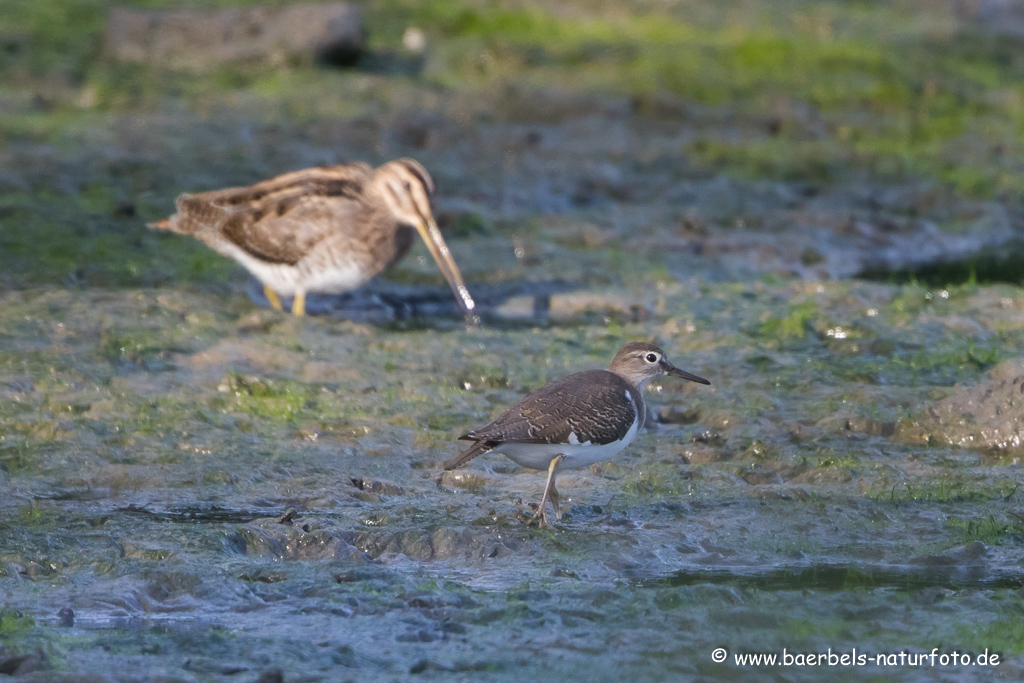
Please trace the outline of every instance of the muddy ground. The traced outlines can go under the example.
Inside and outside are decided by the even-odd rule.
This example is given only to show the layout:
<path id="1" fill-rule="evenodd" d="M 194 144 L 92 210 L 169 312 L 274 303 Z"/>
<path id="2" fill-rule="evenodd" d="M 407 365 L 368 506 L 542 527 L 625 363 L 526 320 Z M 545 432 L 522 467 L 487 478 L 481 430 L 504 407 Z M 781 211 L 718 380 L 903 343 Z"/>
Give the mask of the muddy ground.
<path id="1" fill-rule="evenodd" d="M 1024 348 L 1024 295 L 1020 274 L 1023 66 L 1010 3 L 790 3 L 656 4 L 548 3 L 368 3 L 368 53 L 351 69 L 292 64 L 185 75 L 110 64 L 97 47 L 107 3 L 94 1 L 65 14 L 43 2 L 10 5 L 0 68 L 0 676 L 43 681 L 590 680 L 1015 680 L 1024 675 L 1024 525 L 1021 408 L 1014 392 Z M 438 181 L 437 217 L 484 313 L 485 325 L 467 331 L 423 246 L 358 296 L 312 298 L 307 320 L 272 312 L 242 269 L 183 237 L 147 232 L 143 223 L 169 213 L 176 193 L 244 183 L 298 167 L 359 159 L 375 163 L 404 154 L 420 159 Z M 442 475 L 459 437 L 551 378 L 605 364 L 627 340 L 655 340 L 679 366 L 711 379 L 711 388 L 665 380 L 649 386 L 650 428 L 612 462 L 559 476 L 566 517 L 552 532 L 525 528 L 544 478 L 495 455 Z M 996 667 L 737 667 L 732 653 L 788 652 L 999 652 Z M 401 37 L 411 25 L 428 36 L 424 54 L 407 51 Z"/>

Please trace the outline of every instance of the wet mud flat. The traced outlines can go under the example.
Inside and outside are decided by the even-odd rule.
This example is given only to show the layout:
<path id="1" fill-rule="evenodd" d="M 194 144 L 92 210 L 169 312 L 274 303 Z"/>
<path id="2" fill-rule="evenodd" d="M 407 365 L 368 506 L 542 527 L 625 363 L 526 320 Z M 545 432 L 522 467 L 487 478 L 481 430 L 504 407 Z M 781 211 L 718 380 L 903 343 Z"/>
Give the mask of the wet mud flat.
<path id="1" fill-rule="evenodd" d="M 614 3 L 366 2 L 367 53 L 347 70 L 301 63 L 184 74 L 114 64 L 98 56 L 108 3 L 0 3 L 0 103 L 0 680 L 104 681 L 723 680 L 1018 680 L 1024 672 L 1021 359 L 1024 337 L 1021 242 L 1021 16 L 1012 3 L 889 4 L 753 3 Z M 170 212 L 177 193 L 246 184 L 297 168 L 361 160 L 374 165 L 404 155 L 421 160 L 436 180 L 435 214 L 486 320 L 468 332 L 421 244 L 382 279 L 350 297 L 310 297 L 311 320 L 273 313 L 241 269 L 198 244 L 143 227 Z M 567 516 L 554 532 L 525 528 L 544 479 L 495 455 L 442 475 L 460 434 L 489 420 L 530 390 L 570 372 L 603 365 L 630 340 L 655 340 L 679 366 L 712 380 L 711 388 L 666 381 L 649 386 L 650 428 L 612 462 L 558 477 Z M 732 653 L 778 653 L 791 652 L 999 652 L 998 667 L 737 668 Z M 426 50 L 410 54 L 402 41 L 408 28 L 422 29 Z"/>
<path id="2" fill-rule="evenodd" d="M 46 288 L 4 293 L 0 307 L 3 440 L 0 444 L 0 568 L 2 661 L 25 680 L 58 680 L 71 672 L 108 680 L 254 680 L 279 668 L 286 680 L 557 679 L 585 672 L 598 680 L 699 678 L 816 679 L 816 670 L 747 669 L 710 661 L 714 647 L 740 652 L 952 650 L 1001 653 L 997 674 L 1016 678 L 1021 668 L 1022 519 L 1020 447 L 962 449 L 940 433 L 931 410 L 984 382 L 1022 348 L 1024 298 L 1016 287 L 969 285 L 939 293 L 922 286 L 862 283 L 694 284 L 664 290 L 659 311 L 641 322 L 523 324 L 494 318 L 482 329 L 466 331 L 456 319 L 376 326 L 331 318 L 297 319 L 252 306 L 246 299 L 158 290 L 107 292 Z M 569 371 L 603 365 L 623 341 L 655 338 L 679 365 L 713 379 L 710 389 L 663 381 L 648 388 L 654 425 L 615 461 L 559 477 L 568 513 L 557 531 L 537 531 L 522 524 L 541 494 L 543 478 L 495 455 L 444 475 L 440 465 L 456 452 L 455 437 L 499 412 L 524 392 Z M 909 680 L 974 680 L 971 667 L 900 670 Z M 851 681 L 892 675 L 871 666 L 830 670 Z M 646 290 L 621 288 L 607 302 L 643 300 Z"/>

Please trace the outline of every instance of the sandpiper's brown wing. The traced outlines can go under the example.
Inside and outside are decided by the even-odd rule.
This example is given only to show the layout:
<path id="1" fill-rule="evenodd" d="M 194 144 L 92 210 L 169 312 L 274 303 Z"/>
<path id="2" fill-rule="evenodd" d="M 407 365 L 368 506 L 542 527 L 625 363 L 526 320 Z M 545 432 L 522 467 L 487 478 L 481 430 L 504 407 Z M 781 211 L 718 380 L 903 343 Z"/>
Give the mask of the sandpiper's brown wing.
<path id="1" fill-rule="evenodd" d="M 464 435 L 459 439 L 477 442 L 446 465 L 444 469 L 454 469 L 503 443 L 544 444 L 585 444 L 602 445 L 622 440 L 637 419 L 636 404 L 643 399 L 636 395 L 637 390 L 617 374 L 604 370 L 592 370 L 574 374 L 545 386 L 530 394 L 487 426 Z"/>
<path id="2" fill-rule="evenodd" d="M 176 201 L 178 212 L 167 221 L 152 226 L 198 236 L 211 229 L 245 251 L 266 262 L 293 264 L 298 262 L 326 237 L 337 233 L 339 226 L 362 224 L 355 215 L 366 210 L 365 189 L 373 171 L 368 165 L 358 163 L 295 171 L 253 185 L 195 194 L 183 194 Z"/>

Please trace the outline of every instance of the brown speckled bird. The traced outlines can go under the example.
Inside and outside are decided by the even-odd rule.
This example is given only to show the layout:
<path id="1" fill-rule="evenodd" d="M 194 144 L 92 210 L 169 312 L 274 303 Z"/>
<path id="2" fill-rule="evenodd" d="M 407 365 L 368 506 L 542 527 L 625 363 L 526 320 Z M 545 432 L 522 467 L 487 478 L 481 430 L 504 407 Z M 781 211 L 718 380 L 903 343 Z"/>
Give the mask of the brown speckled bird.
<path id="1" fill-rule="evenodd" d="M 282 309 L 278 295 L 293 296 L 292 314 L 304 316 L 306 292 L 338 293 L 355 289 L 403 257 L 412 245 L 414 230 L 419 233 L 456 296 L 467 321 L 478 323 L 474 302 L 435 221 L 430 203 L 435 184 L 426 170 L 417 161 L 405 158 L 389 162 L 375 169 L 362 163 L 308 169 L 287 173 L 253 185 L 194 194 L 183 194 L 176 200 L 177 214 L 149 226 L 195 237 L 218 252 L 239 262 L 263 284 L 266 295 L 274 309 Z"/>
<path id="2" fill-rule="evenodd" d="M 644 424 L 646 413 L 643 397 L 644 388 L 650 380 L 667 374 L 709 386 L 709 381 L 675 367 L 658 346 L 641 342 L 632 342 L 620 348 L 607 370 L 590 370 L 570 375 L 534 391 L 488 425 L 459 438 L 475 443 L 445 466 L 446 470 L 456 469 L 487 452 L 502 453 L 524 467 L 548 472 L 546 487 L 539 506 L 529 523 L 536 521 L 543 527 L 550 527 L 546 512 L 546 502 L 550 499 L 557 520 L 561 518 L 558 493 L 555 487 L 556 471 L 567 468 L 581 468 L 611 458 L 631 443 Z"/>

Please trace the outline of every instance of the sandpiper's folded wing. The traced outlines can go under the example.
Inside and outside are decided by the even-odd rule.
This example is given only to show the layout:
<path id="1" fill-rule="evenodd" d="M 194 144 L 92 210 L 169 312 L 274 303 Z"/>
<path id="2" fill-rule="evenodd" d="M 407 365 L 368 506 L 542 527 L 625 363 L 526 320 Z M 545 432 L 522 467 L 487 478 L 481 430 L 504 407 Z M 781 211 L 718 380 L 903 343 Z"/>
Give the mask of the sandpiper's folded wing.
<path id="1" fill-rule="evenodd" d="M 460 438 L 480 442 L 585 445 L 602 445 L 622 440 L 637 420 L 637 408 L 643 398 L 634 394 L 638 391 L 617 374 L 604 370 L 593 370 L 574 374 L 546 386 L 532 393 L 491 423 Z"/>

